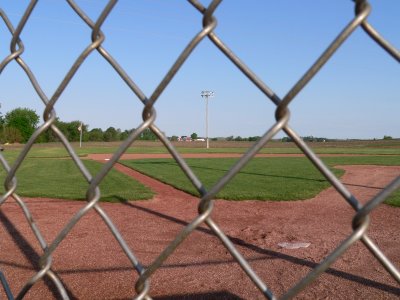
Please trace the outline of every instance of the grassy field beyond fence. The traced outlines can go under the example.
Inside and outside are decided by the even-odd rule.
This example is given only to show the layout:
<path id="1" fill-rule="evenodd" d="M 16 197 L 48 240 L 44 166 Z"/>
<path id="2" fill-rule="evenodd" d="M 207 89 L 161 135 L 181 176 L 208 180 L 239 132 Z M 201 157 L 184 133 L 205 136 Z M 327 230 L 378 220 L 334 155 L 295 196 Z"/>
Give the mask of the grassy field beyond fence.
<path id="1" fill-rule="evenodd" d="M 294 200 L 311 198 L 330 185 L 307 159 L 302 157 L 293 158 L 281 157 L 279 158 L 255 158 L 218 194 L 218 198 L 237 200 L 257 199 L 262 200 Z M 18 193 L 25 196 L 38 197 L 48 197 L 70 199 L 85 199 L 85 193 L 88 185 L 73 163 L 64 147 L 56 143 L 51 145 L 45 144 L 34 145 L 17 174 L 18 184 Z M 312 147 L 319 153 L 336 154 L 366 154 L 371 156 L 329 157 L 323 157 L 324 161 L 338 177 L 344 173 L 333 166 L 362 164 L 371 165 L 400 165 L 400 146 L 394 142 L 374 141 L 375 142 L 324 143 L 312 143 Z M 150 160 L 121 161 L 126 165 L 184 191 L 196 195 L 196 191 L 172 159 L 154 159 Z M 143 199 L 150 199 L 153 194 L 150 190 L 132 179 L 113 170 L 100 186 L 104 200 L 113 201 Z M 222 159 L 186 159 L 189 164 L 208 189 L 212 187 L 234 163 L 237 159 L 231 158 Z M 251 143 L 232 142 L 218 148 L 205 149 L 198 146 L 202 144 L 177 143 L 177 150 L 182 153 L 243 153 Z M 75 150 L 82 158 L 90 153 L 111 153 L 117 149 L 119 143 L 85 143 L 81 149 L 78 144 L 73 144 Z M 127 153 L 167 153 L 166 149 L 158 142 L 149 142 L 145 143 L 134 143 Z M 272 142 L 269 146 L 262 149 L 261 153 L 297 153 L 301 152 L 291 143 Z M 8 145 L 2 153 L 9 162 L 14 161 L 24 145 Z M 101 168 L 101 164 L 85 160 L 85 164 L 93 174 Z M 386 202 L 400 207 L 400 191 L 398 191 Z M 0 171 L 0 180 L 4 181 L 5 171 Z"/>

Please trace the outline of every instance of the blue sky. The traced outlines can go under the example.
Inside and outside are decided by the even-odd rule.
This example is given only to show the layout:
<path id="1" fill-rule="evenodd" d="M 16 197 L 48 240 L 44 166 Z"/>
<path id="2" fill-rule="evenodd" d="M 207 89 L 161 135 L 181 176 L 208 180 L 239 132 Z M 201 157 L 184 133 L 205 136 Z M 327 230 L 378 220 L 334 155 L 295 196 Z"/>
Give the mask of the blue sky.
<path id="1" fill-rule="evenodd" d="M 359 28 L 345 43 L 310 83 L 291 103 L 291 124 L 301 136 L 313 135 L 334 138 L 382 138 L 385 134 L 400 138 L 400 68 L 398 63 L 384 51 Z M 333 1 L 231 1 L 223 1 L 215 13 L 218 23 L 215 33 L 275 92 L 282 98 L 354 16 L 353 2 L 349 0 Z M 213 90 L 216 96 L 209 101 L 209 136 L 261 136 L 274 122 L 274 106 L 208 39 L 204 39 L 189 58 L 156 103 L 157 117 L 156 124 L 168 135 L 189 135 L 194 131 L 200 136 L 205 135 L 205 103 L 200 94 L 202 90 Z M 187 1 L 170 0 L 132 1 L 119 1 L 102 27 L 106 39 L 103 45 L 123 67 L 145 94 L 149 97 L 186 45 L 201 29 L 202 17 Z M 110 125 L 123 130 L 137 127 L 141 122 L 142 104 L 102 57 L 94 51 L 81 67 L 54 107 L 58 115 L 64 121 L 82 120 L 90 129 L 98 127 L 105 129 Z M 74 61 L 90 42 L 91 31 L 63 0 L 40 0 L 21 35 L 25 48 L 22 57 L 31 68 L 48 97 L 52 95 Z M 0 75 L 0 100 L 3 114 L 16 107 L 30 107 L 41 115 L 44 106 L 19 66 L 12 61 Z M 394 0 L 370 1 L 373 10 L 368 20 L 396 47 L 400 48 L 400 1 Z M 16 27 L 29 1 L 1 1 L 1 6 Z M 98 0 L 75 1 L 92 19 L 96 19 L 107 2 Z M 9 54 L 10 35 L 3 24 L 0 28 L 0 54 L 2 59 Z"/>

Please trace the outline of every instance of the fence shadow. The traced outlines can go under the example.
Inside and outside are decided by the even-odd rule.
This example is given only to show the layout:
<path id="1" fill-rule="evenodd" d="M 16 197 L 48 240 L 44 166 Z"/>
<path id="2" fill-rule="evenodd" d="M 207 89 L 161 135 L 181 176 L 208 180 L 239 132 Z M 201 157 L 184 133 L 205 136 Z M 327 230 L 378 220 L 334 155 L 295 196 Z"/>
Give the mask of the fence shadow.
<path id="1" fill-rule="evenodd" d="M 302 259 L 268 249 L 260 248 L 259 246 L 251 244 L 239 238 L 227 235 L 231 242 L 238 246 L 246 248 L 260 254 L 272 257 L 272 258 L 284 260 L 291 263 L 313 269 L 319 265 L 319 264 L 308 260 Z M 400 296 L 400 288 L 383 283 L 378 282 L 367 278 L 332 268 L 328 268 L 325 273 L 344 279 L 355 282 L 359 284 L 377 289 L 396 295 Z M 130 202 L 122 202 L 123 204 L 132 208 L 137 209 L 175 223 L 185 226 L 189 224 L 188 222 L 156 211 L 136 205 Z M 198 227 L 196 231 L 218 238 L 210 229 L 206 228 Z M 164 265 L 159 268 L 178 267 L 177 265 L 172 266 Z M 181 267 L 185 267 L 191 264 L 187 264 Z M 204 262 L 205 265 L 210 263 Z"/>
<path id="2" fill-rule="evenodd" d="M 5 214 L 0 210 L 0 221 L 10 236 L 21 251 L 21 252 L 25 257 L 32 265 L 32 270 L 40 271 L 39 259 L 40 261 L 40 256 L 22 234 L 18 230 Z M 52 294 L 55 299 L 61 299 L 58 289 L 54 283 L 45 275 L 42 280 Z M 71 300 L 77 299 L 70 290 L 68 290 L 67 286 L 63 283 L 65 289 L 69 296 Z"/>
<path id="3" fill-rule="evenodd" d="M 244 299 L 238 296 L 226 291 L 217 291 L 219 292 L 201 293 L 190 294 L 180 295 L 172 295 L 153 297 L 154 300 L 212 300 L 216 299 L 223 300 L 240 300 Z"/>

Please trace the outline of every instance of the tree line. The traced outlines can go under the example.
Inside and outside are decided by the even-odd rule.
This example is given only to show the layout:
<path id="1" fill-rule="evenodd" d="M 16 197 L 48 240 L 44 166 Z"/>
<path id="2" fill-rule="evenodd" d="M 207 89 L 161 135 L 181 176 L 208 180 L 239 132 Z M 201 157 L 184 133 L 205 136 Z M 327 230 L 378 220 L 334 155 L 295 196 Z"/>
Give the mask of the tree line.
<path id="1" fill-rule="evenodd" d="M 0 111 L 0 143 L 26 143 L 37 128 L 39 124 L 40 118 L 34 110 L 27 108 L 16 108 L 3 116 Z M 133 129 L 123 131 L 119 128 L 109 127 L 104 131 L 100 128 L 94 128 L 90 130 L 88 125 L 78 120 L 67 122 L 62 121 L 58 118 L 53 122 L 69 141 L 74 142 L 80 141 L 80 136 L 82 131 L 82 141 L 86 142 L 88 141 L 107 142 L 124 140 L 135 130 Z M 60 141 L 51 129 L 49 129 L 39 136 L 36 142 L 41 143 Z M 222 139 L 229 141 L 248 141 L 252 142 L 257 141 L 262 137 L 258 136 L 243 137 L 239 136 L 230 136 Z M 156 135 L 147 127 L 138 138 L 138 140 L 146 140 L 153 141 L 158 139 Z M 307 142 L 321 142 L 330 141 L 332 140 L 324 137 L 305 136 L 301 138 Z M 290 137 L 282 137 L 281 142 L 294 142 Z M 197 133 L 192 133 L 190 136 L 191 140 L 199 139 Z M 174 135 L 169 139 L 176 142 L 180 137 Z M 391 136 L 384 135 L 383 139 L 388 140 L 393 139 Z M 219 140 L 218 138 L 210 138 L 214 141 Z"/>
<path id="2" fill-rule="evenodd" d="M 3 116 L 0 112 L 0 143 L 26 143 L 37 128 L 38 127 L 40 118 L 34 110 L 27 108 L 17 108 L 7 113 Z M 67 139 L 72 142 L 80 140 L 81 130 L 82 132 L 82 141 L 103 141 L 107 142 L 114 141 L 125 140 L 134 129 L 126 130 L 122 131 L 120 128 L 109 127 L 104 131 L 100 128 L 95 128 L 88 130 L 89 126 L 78 120 L 67 122 L 61 121 L 58 117 L 54 123 Z M 49 129 L 40 135 L 36 142 L 42 143 L 59 141 L 59 139 L 51 129 Z M 157 138 L 155 134 L 147 127 L 138 138 L 140 140 L 156 140 Z"/>

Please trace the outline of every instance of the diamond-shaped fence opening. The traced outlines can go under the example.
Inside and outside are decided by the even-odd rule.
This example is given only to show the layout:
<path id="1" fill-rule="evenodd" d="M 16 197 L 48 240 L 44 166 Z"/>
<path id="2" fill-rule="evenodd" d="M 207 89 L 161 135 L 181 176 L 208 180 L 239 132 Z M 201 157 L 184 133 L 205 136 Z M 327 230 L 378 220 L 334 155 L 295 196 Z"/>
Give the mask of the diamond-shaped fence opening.
<path id="1" fill-rule="evenodd" d="M 225 250 L 228 259 L 241 268 L 248 279 L 259 291 L 260 295 L 270 299 L 276 298 L 277 293 L 270 287 L 264 272 L 262 276 L 251 265 L 252 258 L 246 260 L 241 251 L 247 244 L 224 232 L 213 216 L 218 210 L 213 200 L 219 191 L 279 132 L 285 132 L 319 171 L 354 210 L 352 230 L 320 263 L 305 263 L 311 270 L 300 279 L 294 280 L 290 286 L 284 288 L 282 299 L 292 298 L 307 287 L 324 272 L 338 276 L 344 275 L 331 270 L 331 265 L 344 255 L 349 247 L 360 241 L 394 280 L 400 283 L 400 272 L 374 241 L 367 235 L 371 212 L 393 192 L 400 187 L 400 176 L 394 180 L 376 196 L 363 205 L 331 171 L 302 139 L 289 124 L 290 113 L 289 108 L 291 103 L 301 91 L 340 47 L 344 44 L 357 28 L 361 28 L 385 51 L 396 60 L 400 61 L 399 51 L 383 38 L 368 21 L 371 8 L 367 1 L 355 1 L 355 15 L 309 69 L 287 93 L 281 98 L 241 61 L 216 33 L 217 21 L 213 14 L 220 9 L 220 0 L 211 1 L 207 7 L 195 0 L 187 1 L 202 17 L 203 23 L 151 94 L 146 95 L 103 44 L 106 37 L 101 28 L 116 4 L 116 0 L 108 1 L 96 20 L 92 19 L 72 0 L 67 1 L 71 9 L 92 32 L 85 45 L 70 45 L 79 47 L 82 51 L 52 94 L 46 94 L 24 58 L 25 50 L 21 36 L 27 26 L 38 1 L 31 0 L 18 24 L 11 24 L 6 11 L 0 10 L 3 25 L 10 31 L 11 39 L 2 43 L 9 43 L 11 51 L 1 62 L 0 72 L 4 71 L 11 62 L 15 61 L 26 75 L 40 99 L 45 105 L 42 122 L 24 146 L 22 151 L 14 161 L 9 162 L 0 154 L 1 162 L 6 174 L 4 184 L 6 191 L 0 200 L 0 205 L 15 203 L 15 208 L 26 217 L 26 224 L 20 226 L 29 226 L 34 234 L 28 238 L 20 234 L 18 228 L 13 227 L 12 220 L 0 213 L 1 223 L 10 236 L 4 241 L 22 243 L 26 253 L 36 253 L 31 265 L 22 267 L 30 269 L 30 278 L 10 278 L 6 271 L 0 270 L 0 278 L 5 295 L 10 299 L 21 299 L 29 295 L 40 295 L 40 288 L 44 283 L 54 291 L 51 296 L 64 299 L 76 298 L 63 280 L 74 270 L 53 270 L 54 257 L 62 260 L 62 254 L 77 249 L 68 249 L 69 232 L 78 230 L 84 235 L 94 231 L 84 227 L 87 218 L 96 218 L 108 231 L 108 239 L 120 248 L 116 260 L 125 261 L 130 267 L 125 266 L 130 281 L 134 278 L 135 286 L 132 285 L 131 296 L 137 299 L 150 299 L 157 289 L 152 287 L 151 277 L 157 271 L 168 272 L 169 267 L 173 270 L 173 264 L 165 261 L 173 259 L 178 247 L 188 247 L 188 242 L 194 242 L 194 237 L 200 232 L 216 236 L 219 244 L 215 251 Z M 213 51 L 219 51 L 267 97 L 276 105 L 275 121 L 255 144 L 208 190 L 157 125 L 155 104 L 164 91 L 192 53 L 207 38 L 214 44 Z M 154 212 L 148 207 L 127 203 L 126 213 L 135 208 L 151 214 L 160 220 L 169 219 L 177 222 L 180 231 L 172 241 L 162 241 L 163 247 L 155 247 L 155 260 L 142 262 L 135 253 L 140 244 L 130 245 L 123 237 L 128 234 L 124 228 L 139 220 L 125 220 L 126 224 L 115 224 L 112 215 L 106 212 L 109 205 L 98 203 L 101 196 L 100 184 L 121 157 L 146 129 L 151 129 L 157 136 L 199 193 L 198 214 L 189 216 L 183 221 Z M 92 175 L 56 124 L 56 104 L 82 65 L 95 51 L 108 63 L 137 99 L 143 104 L 143 121 L 128 137 L 97 174 Z M 37 223 L 31 209 L 36 203 L 19 195 L 18 182 L 18 171 L 40 135 L 48 129 L 60 140 L 78 169 L 87 182 L 86 204 L 71 205 L 71 215 L 61 228 L 54 229 L 50 239 L 42 233 L 42 228 L 54 225 Z M 230 292 L 192 294 L 185 296 L 199 299 L 221 297 L 236 299 Z M 102 257 L 102 250 L 95 245 L 93 251 L 88 257 L 96 259 Z M 10 280 L 21 282 L 19 291 L 11 291 Z M 115 281 L 129 279 L 106 277 L 116 290 Z M 42 214 L 57 214 L 56 208 L 50 208 Z M 82 280 L 80 288 L 85 289 L 84 283 L 91 285 L 89 274 L 86 282 Z M 309 246 L 304 243 L 288 245 L 299 248 Z M 399 289 L 392 288 L 392 294 L 399 294 Z M 181 299 L 179 295 L 170 295 L 171 299 Z M 81 259 L 89 253 L 79 253 Z M 108 297 L 94 294 L 94 298 Z M 103 272 L 107 274 L 111 270 L 104 268 Z M 189 284 L 182 279 L 182 285 Z M 209 257 L 215 253 L 210 250 Z"/>

